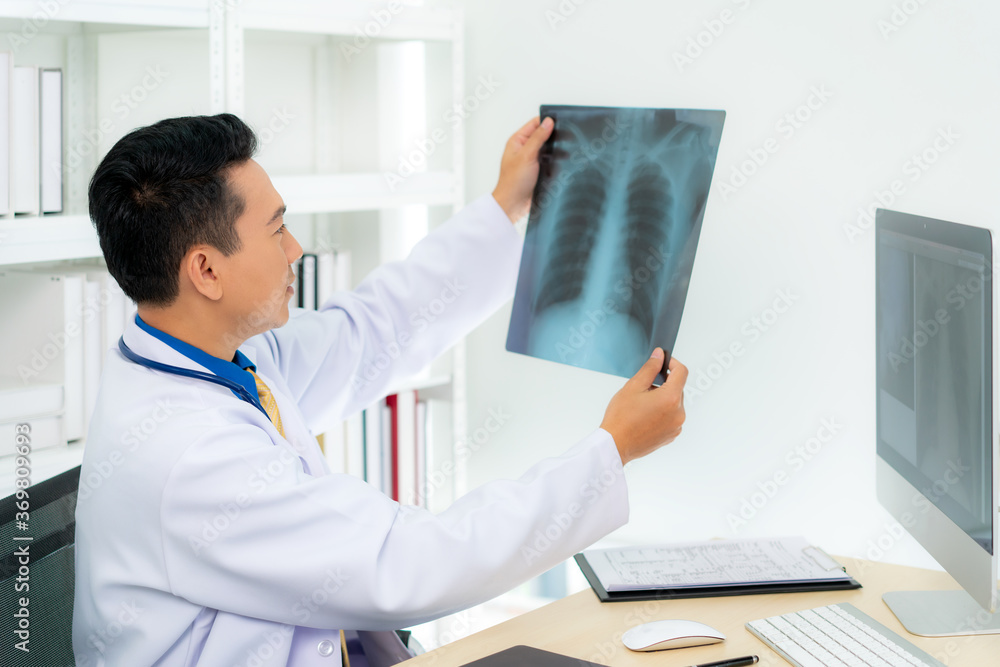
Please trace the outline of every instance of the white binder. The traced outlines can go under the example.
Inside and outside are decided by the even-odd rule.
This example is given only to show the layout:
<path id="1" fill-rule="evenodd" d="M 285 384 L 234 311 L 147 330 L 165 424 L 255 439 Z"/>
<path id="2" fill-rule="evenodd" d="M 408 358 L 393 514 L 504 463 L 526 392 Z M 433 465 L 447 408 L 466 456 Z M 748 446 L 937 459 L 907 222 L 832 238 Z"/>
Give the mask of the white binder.
<path id="1" fill-rule="evenodd" d="M 40 74 L 40 182 L 41 212 L 46 213 L 57 213 L 63 210 L 63 171 L 62 149 L 63 145 L 62 130 L 63 119 L 62 104 L 62 71 L 58 69 L 41 69 Z"/>
<path id="2" fill-rule="evenodd" d="M 39 158 L 40 154 L 39 111 L 39 79 L 38 68 L 33 66 L 16 66 L 14 70 L 13 84 L 11 88 L 12 96 L 12 115 L 11 120 L 13 128 L 12 164 L 17 166 L 12 173 L 12 192 L 13 208 L 16 213 L 31 214 L 38 214 L 40 210 Z"/>
<path id="3" fill-rule="evenodd" d="M 12 102 L 11 91 L 13 83 L 13 54 L 9 52 L 0 52 L 0 215 L 5 215 L 11 212 L 11 175 L 13 130 L 11 123 L 11 112 Z"/>

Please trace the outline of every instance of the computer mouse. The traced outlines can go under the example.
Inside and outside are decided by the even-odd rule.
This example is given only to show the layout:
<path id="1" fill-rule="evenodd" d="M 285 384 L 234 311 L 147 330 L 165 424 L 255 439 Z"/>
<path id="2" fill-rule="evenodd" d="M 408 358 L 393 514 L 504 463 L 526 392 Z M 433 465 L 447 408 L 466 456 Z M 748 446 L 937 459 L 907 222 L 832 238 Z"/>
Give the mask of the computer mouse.
<path id="1" fill-rule="evenodd" d="M 727 637 L 721 632 L 700 622 L 678 619 L 670 619 L 650 622 L 631 628 L 622 635 L 622 643 L 631 651 L 650 651 L 707 645 L 724 641 Z"/>

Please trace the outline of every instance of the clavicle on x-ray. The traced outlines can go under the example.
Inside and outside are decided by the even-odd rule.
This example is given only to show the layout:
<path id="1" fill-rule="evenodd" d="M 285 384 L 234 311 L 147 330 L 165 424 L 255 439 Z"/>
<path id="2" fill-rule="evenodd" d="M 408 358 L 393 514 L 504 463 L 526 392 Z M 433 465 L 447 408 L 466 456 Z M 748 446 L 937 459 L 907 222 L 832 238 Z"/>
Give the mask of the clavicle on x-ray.
<path id="1" fill-rule="evenodd" d="M 540 172 L 533 199 L 507 341 L 509 351 L 625 377 L 633 375 L 657 345 L 672 352 L 682 315 L 726 112 L 709 110 L 541 106 L 540 116 L 554 118 L 556 129 L 540 153 Z"/>

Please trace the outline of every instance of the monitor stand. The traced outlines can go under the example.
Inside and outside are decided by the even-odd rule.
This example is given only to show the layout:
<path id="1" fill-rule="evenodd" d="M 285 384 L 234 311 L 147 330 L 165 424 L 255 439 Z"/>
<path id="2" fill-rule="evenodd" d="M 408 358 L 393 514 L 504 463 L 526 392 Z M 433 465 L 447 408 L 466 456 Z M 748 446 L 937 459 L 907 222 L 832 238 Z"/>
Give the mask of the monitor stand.
<path id="1" fill-rule="evenodd" d="M 1000 634 L 1000 610 L 992 614 L 985 610 L 964 590 L 946 590 L 942 591 L 900 591 L 888 592 L 883 595 L 883 600 L 909 633 L 921 636 L 934 637 L 992 634 Z"/>

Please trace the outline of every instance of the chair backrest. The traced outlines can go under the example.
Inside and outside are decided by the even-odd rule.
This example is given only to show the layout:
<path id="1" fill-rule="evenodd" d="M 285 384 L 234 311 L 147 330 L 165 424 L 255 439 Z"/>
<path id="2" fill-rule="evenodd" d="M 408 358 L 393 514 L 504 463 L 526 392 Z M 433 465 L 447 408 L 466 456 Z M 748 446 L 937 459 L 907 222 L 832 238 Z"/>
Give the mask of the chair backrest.
<path id="1" fill-rule="evenodd" d="M 72 621 L 74 590 L 74 558 L 75 512 L 80 471 L 80 466 L 27 488 L 27 506 L 15 494 L 0 500 L 0 639 L 0 667 L 71 667 L 75 664 L 72 649 Z M 27 522 L 21 513 L 27 507 Z M 27 652 L 20 650 L 18 645 L 28 648 Z M 27 606 L 22 606 L 21 600 L 26 598 Z"/>

